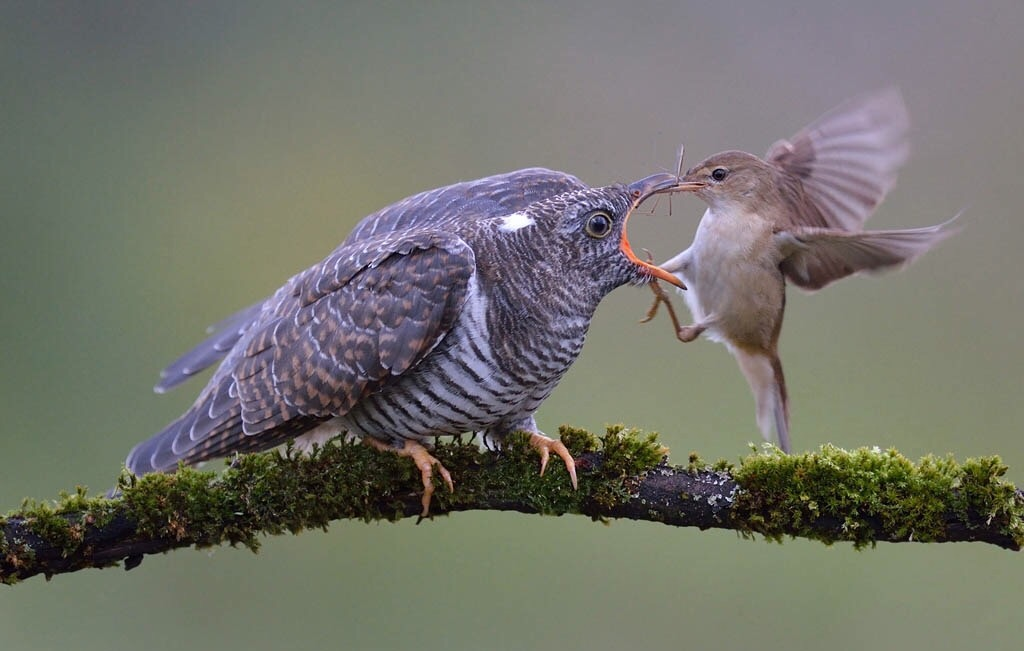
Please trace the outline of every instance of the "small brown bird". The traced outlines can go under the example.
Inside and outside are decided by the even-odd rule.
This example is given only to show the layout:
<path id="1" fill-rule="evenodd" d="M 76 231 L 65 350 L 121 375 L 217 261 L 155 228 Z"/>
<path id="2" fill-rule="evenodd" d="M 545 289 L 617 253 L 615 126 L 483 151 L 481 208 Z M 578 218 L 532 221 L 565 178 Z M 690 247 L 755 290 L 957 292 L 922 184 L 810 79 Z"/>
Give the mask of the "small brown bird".
<path id="1" fill-rule="evenodd" d="M 777 347 L 784 314 L 786 279 L 805 290 L 816 290 L 856 272 L 881 270 L 904 265 L 952 234 L 947 224 L 907 230 L 862 231 L 862 225 L 895 182 L 897 173 L 907 156 L 907 114 L 899 92 L 893 89 L 853 99 L 824 115 L 788 141 L 779 141 L 770 148 L 764 160 L 742 151 L 727 151 L 712 156 L 687 171 L 678 189 L 693 191 L 708 204 L 690 247 L 661 265 L 685 283 L 690 291 L 683 293 L 695 323 L 682 327 L 671 313 L 679 340 L 690 342 L 705 332 L 710 339 L 724 343 L 737 360 L 755 396 L 758 427 L 769 441 L 773 429 L 780 448 L 790 451 L 788 396 Z M 650 320 L 667 297 L 653 284 L 657 299 L 645 318 Z"/>
<path id="2" fill-rule="evenodd" d="M 415 195 L 366 217 L 332 254 L 293 277 L 269 297 L 223 322 L 215 334 L 165 369 L 156 391 L 169 390 L 220 360 L 217 370 L 186 413 L 131 451 L 125 465 L 134 474 L 175 471 L 179 462 L 191 464 L 236 453 L 269 449 L 293 438 L 303 449 L 343 433 L 358 437 L 367 443 L 412 458 L 422 474 L 424 516 L 429 511 L 435 467 L 451 491 L 453 478 L 425 448 L 436 436 L 478 432 L 498 444 L 509 432 L 525 431 L 540 454 L 542 474 L 550 453 L 562 457 L 575 488 L 575 463 L 565 445 L 542 434 L 533 416 L 579 354 L 594 312 L 605 295 L 623 284 L 646 284 L 656 277 L 680 286 L 673 275 L 635 257 L 626 236 L 626 218 L 650 195 L 673 191 L 680 179 L 661 173 L 633 183 L 590 188 L 571 175 L 542 169 L 527 169 L 444 187 Z"/>

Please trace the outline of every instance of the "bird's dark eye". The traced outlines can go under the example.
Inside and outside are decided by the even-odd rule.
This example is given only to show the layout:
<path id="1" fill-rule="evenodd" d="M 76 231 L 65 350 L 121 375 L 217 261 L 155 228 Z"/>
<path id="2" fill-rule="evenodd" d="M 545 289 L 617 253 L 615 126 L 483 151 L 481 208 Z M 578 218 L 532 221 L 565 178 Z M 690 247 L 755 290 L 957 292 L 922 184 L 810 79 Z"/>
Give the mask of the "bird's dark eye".
<path id="1" fill-rule="evenodd" d="M 603 211 L 594 211 L 587 216 L 584 223 L 584 228 L 587 235 L 598 239 L 603 238 L 611 232 L 612 228 L 612 219 L 610 215 Z"/>
<path id="2" fill-rule="evenodd" d="M 711 177 L 714 181 L 719 182 L 723 181 L 727 177 L 729 173 L 729 169 L 722 167 L 716 167 L 711 173 Z"/>

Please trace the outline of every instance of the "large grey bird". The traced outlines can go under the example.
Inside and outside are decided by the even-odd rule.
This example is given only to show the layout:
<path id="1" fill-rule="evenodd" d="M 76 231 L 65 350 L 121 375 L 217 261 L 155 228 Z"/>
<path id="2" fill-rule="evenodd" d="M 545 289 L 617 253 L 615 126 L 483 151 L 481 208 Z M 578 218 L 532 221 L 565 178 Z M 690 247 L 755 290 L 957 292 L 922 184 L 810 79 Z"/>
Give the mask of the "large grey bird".
<path id="1" fill-rule="evenodd" d="M 788 398 L 778 347 L 783 318 L 786 282 L 814 291 L 851 274 L 884 270 L 907 264 L 953 233 L 947 224 L 904 230 L 864 231 L 861 227 L 896 181 L 897 172 L 908 156 L 907 115 L 900 93 L 893 88 L 852 99 L 824 115 L 790 139 L 774 143 L 764 159 L 738 150 L 717 153 L 690 169 L 675 189 L 695 192 L 708 206 L 690 247 L 661 265 L 689 286 L 684 296 L 695 323 L 682 327 L 672 315 L 678 338 L 687 343 L 705 332 L 712 340 L 724 342 L 736 359 L 755 396 L 758 424 L 766 440 L 774 433 L 781 449 L 790 451 Z M 665 297 L 659 294 L 647 317 L 648 321 Z"/>
<path id="2" fill-rule="evenodd" d="M 320 262 L 291 278 L 275 294 L 223 321 L 212 336 L 165 369 L 156 390 L 163 393 L 224 358 L 188 412 L 131 451 L 125 464 L 133 474 L 173 471 L 179 462 L 190 464 L 235 453 L 269 449 L 293 438 L 301 448 L 343 433 L 412 458 L 422 474 L 424 515 L 429 511 L 434 466 L 452 491 L 452 477 L 423 446 L 437 436 L 479 431 L 492 442 L 518 430 L 532 433 L 531 442 L 541 453 L 541 473 L 551 452 L 562 457 L 575 487 L 575 463 L 564 445 L 543 435 L 533 415 L 579 354 L 594 311 L 604 296 L 622 284 L 646 284 L 656 277 L 681 286 L 675 276 L 634 256 L 626 235 L 626 219 L 641 202 L 654 194 L 672 191 L 679 181 L 676 175 L 657 174 L 632 184 L 590 188 L 571 175 L 542 169 L 528 169 L 444 187 L 412 196 L 363 219 L 343 243 Z"/>

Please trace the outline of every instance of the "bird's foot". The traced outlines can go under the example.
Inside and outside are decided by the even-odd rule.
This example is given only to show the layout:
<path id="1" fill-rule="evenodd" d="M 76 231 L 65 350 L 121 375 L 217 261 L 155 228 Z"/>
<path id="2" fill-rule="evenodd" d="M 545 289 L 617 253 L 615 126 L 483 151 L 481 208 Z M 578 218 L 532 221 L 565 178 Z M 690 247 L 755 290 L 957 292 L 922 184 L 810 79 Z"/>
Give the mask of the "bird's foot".
<path id="1" fill-rule="evenodd" d="M 682 326 L 665 290 L 655 281 L 649 285 L 655 297 L 652 305 L 640 323 L 646 323 L 650 321 L 656 316 L 658 309 L 661 304 L 665 305 L 677 337 L 681 342 L 688 343 L 698 338 L 715 321 L 714 317 L 709 317 L 701 322 L 686 326 Z"/>
<path id="2" fill-rule="evenodd" d="M 681 330 L 680 322 L 676 314 L 668 295 L 658 282 L 655 280 L 648 284 L 654 296 L 654 301 L 643 318 L 639 323 L 648 323 L 655 317 L 661 304 L 665 305 L 674 328 L 677 333 Z M 650 252 L 645 250 L 647 254 L 647 261 L 653 264 L 653 258 Z"/>
<path id="3" fill-rule="evenodd" d="M 421 502 L 423 507 L 420 519 L 429 516 L 429 508 L 434 491 L 433 478 L 433 469 L 435 465 L 449 490 L 452 494 L 454 490 L 453 481 L 449 472 L 421 443 L 406 439 L 402 448 L 395 448 L 382 441 L 367 436 L 362 442 L 377 449 L 390 452 L 402 457 L 410 457 L 420 471 L 424 490 Z"/>
<path id="4" fill-rule="evenodd" d="M 692 324 L 692 325 L 681 327 L 677 329 L 677 338 L 684 343 L 688 343 L 697 339 L 705 330 L 707 328 L 700 324 Z"/>
<path id="5" fill-rule="evenodd" d="M 658 309 L 661 304 L 665 305 L 670 319 L 677 336 L 680 340 L 686 342 L 693 341 L 707 326 L 702 327 L 698 324 L 687 326 L 681 326 L 680 321 L 668 296 L 662 287 L 655 281 L 649 285 L 655 297 L 652 305 L 640 323 L 646 323 L 652 320 L 656 316 Z M 698 332 L 694 330 L 700 328 Z"/>
<path id="6" fill-rule="evenodd" d="M 540 475 L 544 474 L 549 458 L 551 452 L 553 452 L 563 460 L 570 477 L 571 483 L 574 489 L 578 488 L 575 460 L 567 448 L 562 442 L 538 433 L 534 433 L 530 435 L 529 444 L 538 451 L 541 457 L 541 464 Z"/>
<path id="7" fill-rule="evenodd" d="M 654 295 L 654 301 L 646 313 L 644 318 L 639 323 L 645 323 L 650 322 L 656 315 L 661 304 L 665 304 L 670 313 L 670 318 L 674 318 L 674 312 L 667 294 L 657 281 L 653 281 L 648 285 Z"/>
<path id="8" fill-rule="evenodd" d="M 688 343 L 693 341 L 715 323 L 716 319 L 713 315 L 707 317 L 699 323 L 695 323 L 690 325 L 681 327 L 677 325 L 677 338 L 684 343 Z"/>

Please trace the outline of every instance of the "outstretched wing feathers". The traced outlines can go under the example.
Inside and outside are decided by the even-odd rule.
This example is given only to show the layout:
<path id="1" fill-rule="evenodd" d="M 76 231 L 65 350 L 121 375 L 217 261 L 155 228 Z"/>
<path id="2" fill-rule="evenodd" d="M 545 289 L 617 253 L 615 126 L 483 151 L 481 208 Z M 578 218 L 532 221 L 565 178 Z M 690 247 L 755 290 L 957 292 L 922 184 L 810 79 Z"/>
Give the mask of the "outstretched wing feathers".
<path id="1" fill-rule="evenodd" d="M 858 231 L 895 183 L 899 169 L 906 160 L 909 150 L 907 133 L 909 124 L 906 108 L 898 89 L 888 89 L 851 100 L 824 115 L 790 139 L 777 141 L 767 152 L 766 160 L 798 179 L 817 209 L 806 214 L 810 222 L 795 225 Z"/>
<path id="2" fill-rule="evenodd" d="M 789 280 L 803 289 L 817 290 L 835 281 L 855 273 L 876 271 L 907 264 L 957 231 L 949 228 L 951 221 L 938 225 L 912 229 L 849 233 L 835 230 L 815 228 L 800 228 L 778 233 L 776 237 L 781 249 L 786 256 L 779 267 Z"/>

